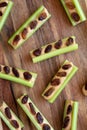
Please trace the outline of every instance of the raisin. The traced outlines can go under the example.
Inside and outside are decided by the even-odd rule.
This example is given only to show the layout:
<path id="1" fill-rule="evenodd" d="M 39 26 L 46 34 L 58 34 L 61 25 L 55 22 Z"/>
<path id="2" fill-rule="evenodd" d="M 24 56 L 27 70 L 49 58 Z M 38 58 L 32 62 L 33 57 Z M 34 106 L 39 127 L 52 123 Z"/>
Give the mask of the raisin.
<path id="1" fill-rule="evenodd" d="M 25 39 L 26 39 L 28 31 L 27 27 L 26 29 L 25 27 L 22 32 L 22 38 Z"/>
<path id="2" fill-rule="evenodd" d="M 0 9 L 2 7 L 6 7 L 8 4 L 6 2 L 2 2 L 1 4 L 0 2 Z"/>
<path id="3" fill-rule="evenodd" d="M 66 5 L 69 9 L 74 9 L 75 7 L 75 5 L 71 2 L 67 2 Z"/>
<path id="4" fill-rule="evenodd" d="M 17 121 L 15 120 L 11 120 L 11 125 L 15 128 L 19 128 L 19 125 Z"/>
<path id="5" fill-rule="evenodd" d="M 0 73 L 2 69 L 0 65 Z"/>
<path id="6" fill-rule="evenodd" d="M 74 41 L 73 38 L 70 37 L 70 39 L 69 37 L 66 43 L 67 46 L 72 45 Z"/>
<path id="7" fill-rule="evenodd" d="M 29 80 L 33 77 L 32 76 L 29 72 L 24 72 L 23 74 L 25 79 L 28 80 Z"/>
<path id="8" fill-rule="evenodd" d="M 85 85 L 85 89 L 87 92 L 87 82 Z"/>
<path id="9" fill-rule="evenodd" d="M 56 78 L 52 80 L 51 83 L 52 86 L 56 86 L 60 84 L 60 79 Z"/>
<path id="10" fill-rule="evenodd" d="M 37 21 L 35 20 L 31 22 L 30 25 L 30 29 L 35 29 L 37 25 Z"/>
<path id="11" fill-rule="evenodd" d="M 12 117 L 9 107 L 6 107 L 5 109 L 5 113 L 8 118 L 9 119 L 13 118 Z"/>
<path id="12" fill-rule="evenodd" d="M 13 74 L 17 77 L 19 77 L 19 73 L 17 69 L 13 67 L 12 70 Z"/>
<path id="13" fill-rule="evenodd" d="M 10 68 L 8 66 L 4 66 L 4 68 L 3 68 L 6 74 L 9 74 L 10 72 Z"/>
<path id="14" fill-rule="evenodd" d="M 44 94 L 44 96 L 48 96 L 47 97 L 51 95 L 54 91 L 54 88 L 51 88 L 47 90 Z"/>
<path id="15" fill-rule="evenodd" d="M 51 130 L 50 126 L 47 124 L 43 124 L 43 130 Z"/>
<path id="16" fill-rule="evenodd" d="M 71 15 L 72 19 L 76 22 L 78 22 L 80 20 L 80 16 L 75 12 L 74 11 Z"/>
<path id="17" fill-rule="evenodd" d="M 37 122 L 40 124 L 44 123 L 43 122 L 43 118 L 42 115 L 38 112 L 36 115 Z"/>
<path id="18" fill-rule="evenodd" d="M 47 18 L 47 14 L 44 12 L 41 14 L 40 15 L 38 18 L 38 20 L 42 21 L 43 20 Z"/>
<path id="19" fill-rule="evenodd" d="M 67 114 L 70 114 L 72 110 L 72 106 L 70 104 L 67 109 Z"/>
<path id="20" fill-rule="evenodd" d="M 67 74 L 67 73 L 63 71 L 64 72 L 59 72 L 58 71 L 57 76 L 61 77 L 65 77 Z"/>
<path id="21" fill-rule="evenodd" d="M 22 98 L 21 102 L 24 104 L 26 104 L 28 100 L 28 95 L 26 95 Z"/>
<path id="22" fill-rule="evenodd" d="M 16 35 L 14 38 L 13 43 L 13 45 L 17 45 L 20 40 L 20 35 Z"/>
<path id="23" fill-rule="evenodd" d="M 29 103 L 29 106 L 32 114 L 35 115 L 36 113 L 35 109 L 32 103 Z"/>
<path id="24" fill-rule="evenodd" d="M 59 40 L 59 41 L 55 43 L 54 47 L 57 49 L 60 49 L 62 45 L 62 40 Z"/>
<path id="25" fill-rule="evenodd" d="M 0 10 L 0 16 L 4 15 L 3 14 Z"/>
<path id="26" fill-rule="evenodd" d="M 66 70 L 70 68 L 71 68 L 71 64 L 66 64 L 62 66 L 62 69 Z"/>
<path id="27" fill-rule="evenodd" d="M 62 128 L 66 128 L 68 125 L 70 120 L 69 116 L 66 116 L 64 120 Z"/>
<path id="28" fill-rule="evenodd" d="M 45 49 L 45 53 L 49 53 L 51 51 L 52 47 L 52 45 L 48 45 Z"/>
<path id="29" fill-rule="evenodd" d="M 36 56 L 40 56 L 41 54 L 41 49 L 37 49 L 33 51 L 33 54 Z"/>

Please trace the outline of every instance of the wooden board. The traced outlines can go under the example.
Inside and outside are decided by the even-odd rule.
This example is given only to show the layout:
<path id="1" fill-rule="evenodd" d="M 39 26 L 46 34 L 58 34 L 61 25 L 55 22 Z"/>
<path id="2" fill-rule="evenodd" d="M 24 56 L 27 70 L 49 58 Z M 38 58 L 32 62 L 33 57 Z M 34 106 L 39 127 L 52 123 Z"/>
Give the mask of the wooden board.
<path id="1" fill-rule="evenodd" d="M 32 90 L 27 87 L 7 81 L 1 80 L 0 81 L 0 99 L 3 99 L 20 118 L 23 122 L 25 126 L 24 130 L 36 130 L 36 129 L 16 102 L 16 98 L 18 98 L 21 94 L 26 93 L 29 95 L 32 100 L 40 110 L 43 113 L 55 130 L 61 130 L 62 124 L 63 113 L 64 107 L 64 103 L 65 99 L 69 99 L 78 100 L 79 102 L 78 128 L 78 130 L 87 130 L 87 98 L 82 95 L 82 91 L 81 90 L 84 83 L 87 79 L 87 21 L 75 27 L 72 27 L 59 0 L 13 0 L 14 2 L 14 6 L 10 15 L 0 35 L 0 63 L 21 68 L 27 69 L 38 73 L 38 77 L 34 87 Z M 51 19 L 42 27 L 21 47 L 17 50 L 13 50 L 7 43 L 7 42 L 9 38 L 26 19 L 42 4 L 47 8 L 52 15 Z M 78 51 L 55 57 L 45 61 L 37 64 L 33 64 L 29 55 L 29 51 L 37 47 L 39 47 L 45 44 L 70 35 L 75 35 L 76 37 L 77 43 L 79 44 L 79 48 Z M 50 104 L 41 97 L 41 95 L 48 83 L 57 71 L 61 64 L 62 63 L 63 63 L 65 59 L 67 59 L 71 61 L 80 68 L 79 69 L 79 70 L 73 78 L 68 84 L 67 86 L 53 104 Z M 84 11 L 87 17 L 87 0 L 79 0 Z M 3 129 L 1 126 L 1 122 L 0 125 L 0 130 L 8 130 L 7 126 L 2 122 L 3 126 Z"/>

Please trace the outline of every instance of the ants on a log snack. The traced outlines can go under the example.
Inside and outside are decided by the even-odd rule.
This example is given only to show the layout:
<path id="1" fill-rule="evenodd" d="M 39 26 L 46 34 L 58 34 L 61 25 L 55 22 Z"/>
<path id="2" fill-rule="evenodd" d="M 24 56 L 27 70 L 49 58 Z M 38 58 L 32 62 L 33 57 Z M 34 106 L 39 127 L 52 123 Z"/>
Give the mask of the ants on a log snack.
<path id="1" fill-rule="evenodd" d="M 82 88 L 83 95 L 87 96 L 87 84 L 86 82 Z"/>
<path id="2" fill-rule="evenodd" d="M 0 0 L 0 32 L 3 27 L 8 16 L 12 8 L 13 4 L 13 2 L 9 0 Z"/>
<path id="3" fill-rule="evenodd" d="M 70 80 L 74 75 L 78 69 L 73 63 L 68 61 L 69 60 L 66 60 L 59 70 L 48 85 L 47 87 L 44 91 L 42 95 L 47 101 L 48 99 L 48 102 L 53 103 L 57 97 L 62 91 Z"/>
<path id="4" fill-rule="evenodd" d="M 30 53 L 33 63 L 39 62 L 50 58 L 58 55 L 70 52 L 78 49 L 78 45 L 75 40 L 75 36 L 72 36 L 65 38 L 61 40 L 61 39 L 57 41 L 46 45 L 41 47 L 41 48 L 36 49 L 30 52 Z"/>
<path id="5" fill-rule="evenodd" d="M 47 10 L 44 6 L 40 6 L 42 7 L 38 8 L 36 12 L 29 18 L 28 19 L 21 27 L 17 30 L 9 40 L 8 43 L 15 49 L 17 49 L 19 47 L 31 36 L 46 22 L 51 16 Z"/>
<path id="6" fill-rule="evenodd" d="M 29 71 L 17 68 L 13 67 L 6 66 L 4 65 L 0 65 L 0 77 L 1 79 L 5 79 L 11 81 L 22 84 L 29 87 L 33 87 L 37 77 L 37 74 Z"/>
<path id="7" fill-rule="evenodd" d="M 64 114 L 63 121 L 62 130 L 77 130 L 77 123 L 78 109 L 78 102 L 77 101 L 67 100 L 66 101 L 65 105 Z"/>
<path id="8" fill-rule="evenodd" d="M 85 16 L 83 11 L 78 0 L 61 0 L 61 2 L 68 16 L 70 21 L 71 21 L 72 25 L 74 26 L 86 20 L 86 16 Z"/>
<path id="9" fill-rule="evenodd" d="M 25 94 L 23 95 L 19 98 L 18 97 L 17 101 L 20 106 L 24 111 L 26 114 L 30 119 L 37 129 L 38 130 L 54 130 L 47 120 L 45 118 L 43 115 L 34 104 L 28 96 L 28 95 Z"/>
<path id="10" fill-rule="evenodd" d="M 9 107 L 4 101 L 0 107 L 0 117 L 6 124 L 9 128 L 11 130 L 22 130 L 22 129 L 24 126 L 22 122 L 20 120 Z"/>

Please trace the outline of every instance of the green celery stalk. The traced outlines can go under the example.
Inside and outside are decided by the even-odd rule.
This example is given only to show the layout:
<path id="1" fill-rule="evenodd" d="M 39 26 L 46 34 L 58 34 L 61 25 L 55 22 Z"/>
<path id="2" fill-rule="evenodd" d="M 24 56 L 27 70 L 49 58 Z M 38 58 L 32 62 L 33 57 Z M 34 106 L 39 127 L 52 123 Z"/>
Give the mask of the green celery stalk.
<path id="1" fill-rule="evenodd" d="M 33 31 L 29 33 L 26 39 L 25 39 L 20 43 L 16 46 L 12 45 L 12 42 L 16 35 L 18 35 L 22 32 L 24 28 L 28 27 L 31 22 L 36 19 L 45 8 L 46 7 L 43 6 L 39 7 L 37 11 L 30 17 L 29 17 L 25 23 L 15 32 L 9 40 L 8 43 L 15 49 L 19 48 L 25 41 L 29 38 L 42 26 L 51 16 L 50 13 L 47 18 L 38 24 L 35 29 L 31 30 Z"/>
<path id="2" fill-rule="evenodd" d="M 53 57 L 56 56 L 66 53 L 77 50 L 78 48 L 78 44 L 76 43 L 69 46 L 66 46 L 62 48 L 62 46 L 60 49 L 56 49 L 52 51 L 51 51 L 48 53 L 41 54 L 40 56 L 33 56 L 35 57 L 32 56 L 33 54 L 34 49 L 33 51 L 30 51 L 30 53 L 33 63 L 35 63 L 48 59 Z M 50 43 L 49 45 L 53 45 L 57 42 L 52 42 L 54 43 Z M 46 48 L 47 45 L 41 47 L 42 49 Z M 68 39 L 66 38 L 64 38 L 63 41 L 64 42 Z M 72 36 L 73 39 L 76 39 L 74 38 L 76 37 Z"/>
<path id="3" fill-rule="evenodd" d="M 7 6 L 5 11 L 0 20 L 0 31 L 1 31 L 3 27 L 8 16 L 12 8 L 13 4 L 12 0 L 11 2 L 10 0 L 8 3 L 8 6 Z"/>
<path id="4" fill-rule="evenodd" d="M 49 103 L 53 103 L 56 99 L 66 86 L 67 84 L 77 71 L 78 69 L 74 64 L 71 71 L 68 75 L 67 75 L 65 80 L 64 81 L 58 89 L 59 90 L 56 90 L 52 96 L 53 97 L 50 97 L 49 99 L 45 99 L 48 100 Z M 63 65 L 66 63 L 67 63 L 68 60 L 66 60 Z M 45 90 L 42 94 L 43 98 L 44 96 L 44 94 Z M 48 86 L 49 88 L 49 83 Z M 47 89 L 47 88 L 46 87 L 46 89 Z"/>
<path id="5" fill-rule="evenodd" d="M 78 0 L 71 0 L 71 3 L 72 1 L 74 5 L 75 5 L 77 13 L 79 14 L 80 18 L 80 22 L 76 22 L 73 20 L 67 7 L 64 0 L 61 0 L 61 2 L 65 10 L 67 15 L 69 18 L 69 19 L 73 26 L 77 25 L 79 23 L 86 21 L 86 17 L 84 13 Z"/>
<path id="6" fill-rule="evenodd" d="M 26 106 L 26 105 L 21 103 L 21 99 L 19 98 L 18 97 L 17 101 L 20 106 L 29 118 L 35 126 L 37 129 L 38 130 L 42 130 L 42 124 L 40 125 L 37 121 L 34 114 L 33 116 L 27 107 Z M 54 130 L 47 120 L 45 118 L 43 115 L 34 104 L 31 100 L 32 99 L 28 98 L 28 101 L 32 103 L 35 109 L 36 113 L 39 112 L 40 112 L 40 113 L 42 116 L 44 120 L 43 120 L 45 124 L 48 124 L 50 126 L 51 130 Z M 25 95 L 26 95 L 25 93 L 22 97 Z"/>
<path id="7" fill-rule="evenodd" d="M 0 78 L 3 79 L 15 82 L 21 84 L 22 84 L 29 87 L 33 87 L 37 77 L 37 74 L 35 73 L 30 72 L 31 76 L 32 74 L 33 81 L 31 81 L 31 78 L 29 81 L 18 77 L 16 77 L 12 75 L 3 73 L 4 72 L 0 72 Z M 18 69 L 18 68 L 16 69 L 22 71 L 20 72 L 25 72 L 27 70 Z M 29 71 L 28 70 L 28 72 L 29 72 Z"/>
<path id="8" fill-rule="evenodd" d="M 9 128 L 11 130 L 15 130 L 17 129 L 13 127 L 10 122 L 8 118 L 7 120 L 7 117 L 3 114 L 1 110 L 0 111 L 0 117 L 5 123 Z M 25 126 L 23 124 L 13 111 L 10 109 L 12 116 L 13 114 L 16 120 L 19 124 L 21 127 L 22 128 Z M 6 103 L 4 101 L 3 103 L 8 107 Z"/>
<path id="9" fill-rule="evenodd" d="M 66 99 L 64 111 L 63 122 L 65 118 L 65 117 L 69 116 L 71 121 L 70 124 L 70 130 L 77 130 L 77 123 L 78 109 L 78 102 L 77 101 L 67 100 Z M 70 114 L 67 114 L 67 108 L 70 101 L 72 102 L 72 110 Z M 62 128 L 62 130 L 68 129 L 66 128 Z M 71 117 L 70 115 L 71 113 Z"/>

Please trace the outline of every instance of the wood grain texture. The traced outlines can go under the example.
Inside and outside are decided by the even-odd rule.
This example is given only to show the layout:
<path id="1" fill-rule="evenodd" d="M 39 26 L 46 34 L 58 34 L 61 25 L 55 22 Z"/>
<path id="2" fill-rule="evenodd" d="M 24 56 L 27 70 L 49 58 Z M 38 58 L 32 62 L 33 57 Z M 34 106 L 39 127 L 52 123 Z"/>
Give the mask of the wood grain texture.
<path id="1" fill-rule="evenodd" d="M 27 87 L 14 83 L 8 81 L 0 80 L 0 100 L 4 100 L 18 116 L 23 122 L 25 126 L 24 130 L 36 130 L 36 129 L 19 106 L 18 105 L 16 101 L 16 97 L 17 99 L 21 94 L 26 93 L 29 95 L 32 100 L 48 120 L 55 130 L 61 130 L 62 124 L 63 113 L 64 107 L 64 103 L 65 99 L 79 100 L 79 105 L 78 126 L 78 130 L 87 130 L 87 97 L 84 97 L 81 90 L 84 83 L 87 79 L 87 21 L 74 27 L 72 27 L 71 23 L 70 23 L 60 2 L 60 0 L 13 0 L 14 4 L 14 6 L 8 19 L 0 35 L 0 63 L 21 68 L 30 70 L 38 73 L 38 77 L 34 87 L 32 90 Z M 42 4 L 47 8 L 52 15 L 51 19 L 42 27 L 21 47 L 17 50 L 13 50 L 7 43 L 7 42 L 9 38 L 26 19 Z M 77 51 L 73 52 L 63 55 L 55 57 L 40 63 L 34 64 L 33 64 L 29 55 L 29 51 L 45 44 L 70 35 L 75 35 L 76 37 L 77 43 L 79 44 L 79 48 Z M 71 61 L 80 68 L 79 69 L 79 70 L 73 78 L 68 84 L 67 86 L 59 96 L 56 101 L 52 104 L 50 104 L 41 97 L 41 94 L 47 85 L 48 83 L 55 74 L 60 66 L 64 61 L 66 59 L 67 59 Z M 87 17 L 87 0 L 79 0 L 84 11 Z M 2 126 L 0 120 L 0 130 L 9 130 L 6 125 L 2 122 Z M 2 127 L 3 124 L 3 129 Z"/>

